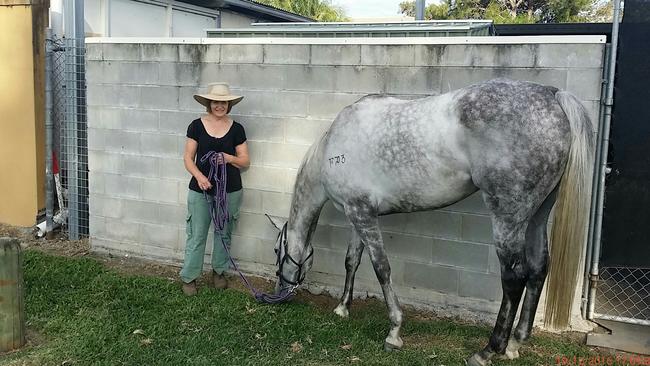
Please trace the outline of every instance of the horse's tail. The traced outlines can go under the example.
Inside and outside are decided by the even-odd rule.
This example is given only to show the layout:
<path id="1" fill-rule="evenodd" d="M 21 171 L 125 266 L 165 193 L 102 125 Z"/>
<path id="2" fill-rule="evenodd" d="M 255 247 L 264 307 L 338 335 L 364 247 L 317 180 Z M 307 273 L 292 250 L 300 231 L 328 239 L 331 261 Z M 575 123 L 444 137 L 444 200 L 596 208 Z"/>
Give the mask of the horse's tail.
<path id="1" fill-rule="evenodd" d="M 592 125 L 585 108 L 575 96 L 567 92 L 560 91 L 555 94 L 556 99 L 569 120 L 572 137 L 570 151 L 564 174 L 559 185 L 559 190 L 554 213 L 554 220 L 551 231 L 550 248 L 551 256 L 547 289 L 547 293 L 544 322 L 546 327 L 561 329 L 568 327 L 570 318 L 582 255 L 584 243 L 586 239 L 590 209 L 594 148 L 594 138 Z"/>

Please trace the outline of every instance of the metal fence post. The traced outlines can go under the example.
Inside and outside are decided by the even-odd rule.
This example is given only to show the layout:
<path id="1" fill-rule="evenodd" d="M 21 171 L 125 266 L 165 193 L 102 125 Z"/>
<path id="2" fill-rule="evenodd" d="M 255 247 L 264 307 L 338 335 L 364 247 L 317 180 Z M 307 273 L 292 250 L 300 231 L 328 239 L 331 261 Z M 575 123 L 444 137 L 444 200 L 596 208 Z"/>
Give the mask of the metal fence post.
<path id="1" fill-rule="evenodd" d="M 52 116 L 53 94 L 53 84 L 52 80 L 53 64 L 52 30 L 49 27 L 46 31 L 46 48 L 45 71 L 45 119 L 46 147 L 45 151 L 46 173 L 46 235 L 50 237 L 53 229 L 54 202 L 53 195 L 54 196 L 52 167 L 53 141 L 53 121 Z"/>

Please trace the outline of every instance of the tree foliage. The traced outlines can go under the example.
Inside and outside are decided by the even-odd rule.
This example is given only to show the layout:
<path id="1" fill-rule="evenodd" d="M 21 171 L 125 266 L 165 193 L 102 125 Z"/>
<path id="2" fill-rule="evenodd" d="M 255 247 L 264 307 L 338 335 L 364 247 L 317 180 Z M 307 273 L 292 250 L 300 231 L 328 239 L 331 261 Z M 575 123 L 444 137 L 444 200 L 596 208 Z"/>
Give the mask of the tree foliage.
<path id="1" fill-rule="evenodd" d="M 316 21 L 325 22 L 347 21 L 348 19 L 343 9 L 342 8 L 331 4 L 331 0 L 256 0 L 261 3 L 301 15 L 315 19 Z"/>
<path id="2" fill-rule="evenodd" d="M 578 22 L 608 22 L 612 20 L 612 0 L 442 0 L 442 2 L 428 5 L 425 9 L 425 19 L 490 19 L 497 23 L 555 23 Z M 399 13 L 411 16 L 415 16 L 415 1 L 405 1 L 399 4 Z"/>

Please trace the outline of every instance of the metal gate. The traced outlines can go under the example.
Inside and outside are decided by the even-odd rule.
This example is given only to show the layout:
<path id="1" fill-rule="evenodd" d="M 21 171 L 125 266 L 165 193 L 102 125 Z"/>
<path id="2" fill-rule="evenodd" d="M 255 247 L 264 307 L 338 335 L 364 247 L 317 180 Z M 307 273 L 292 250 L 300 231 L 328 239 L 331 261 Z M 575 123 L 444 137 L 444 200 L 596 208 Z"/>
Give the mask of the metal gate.
<path id="1" fill-rule="evenodd" d="M 617 60 L 614 105 L 611 134 L 608 141 L 607 167 L 609 172 L 604 188 L 605 201 L 602 218 L 602 251 L 597 259 L 601 270 L 595 280 L 595 291 L 594 318 L 644 325 L 650 325 L 650 249 L 648 245 L 650 213 L 650 146 L 648 142 L 650 131 L 648 120 L 647 102 L 650 95 L 647 85 L 650 81 L 650 72 L 645 61 L 650 55 L 646 36 L 650 30 L 650 3 L 644 0 L 625 0 L 625 12 L 620 29 L 620 45 Z"/>
<path id="2" fill-rule="evenodd" d="M 89 230 L 88 152 L 85 67 L 85 53 L 84 40 L 49 37 L 47 40 L 48 64 L 50 86 L 47 91 L 46 99 L 51 102 L 49 115 L 51 119 L 50 124 L 46 123 L 51 129 L 51 146 L 54 162 L 53 174 L 57 184 L 48 184 L 47 194 L 48 202 L 56 202 L 58 211 L 53 220 L 62 225 L 64 231 L 70 239 L 75 240 L 88 236 Z"/>
<path id="3" fill-rule="evenodd" d="M 595 317 L 601 319 L 619 321 L 636 324 L 650 325 L 650 269 L 645 268 L 623 267 L 611 267 L 602 267 L 600 277 L 598 284 L 598 291 L 596 297 L 596 309 Z"/>

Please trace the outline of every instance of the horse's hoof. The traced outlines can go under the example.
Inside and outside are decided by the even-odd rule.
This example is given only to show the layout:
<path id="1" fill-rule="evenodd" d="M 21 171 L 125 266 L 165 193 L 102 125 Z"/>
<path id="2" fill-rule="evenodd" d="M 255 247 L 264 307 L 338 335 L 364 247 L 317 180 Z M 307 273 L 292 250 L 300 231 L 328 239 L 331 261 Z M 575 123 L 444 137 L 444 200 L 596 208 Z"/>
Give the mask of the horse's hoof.
<path id="1" fill-rule="evenodd" d="M 399 346 L 386 342 L 384 344 L 384 350 L 388 352 L 399 351 L 401 348 L 401 346 Z"/>
<path id="2" fill-rule="evenodd" d="M 347 308 L 342 304 L 340 304 L 334 309 L 334 313 L 338 315 L 343 318 L 347 318 L 349 316 L 349 312 Z"/>
<path id="3" fill-rule="evenodd" d="M 397 351 L 401 349 L 403 345 L 403 341 L 402 341 L 401 337 L 390 337 L 390 336 L 385 339 L 384 348 L 385 350 L 389 352 L 393 351 Z"/>
<path id="4" fill-rule="evenodd" d="M 520 343 L 513 339 L 510 339 L 506 348 L 504 356 L 508 359 L 511 360 L 519 358 L 519 351 L 518 351 L 521 345 Z"/>
<path id="5" fill-rule="evenodd" d="M 512 351 L 506 350 L 505 355 L 506 358 L 510 360 L 516 359 L 520 357 L 518 350 Z"/>
<path id="6" fill-rule="evenodd" d="M 485 360 L 477 354 L 475 354 L 467 360 L 466 363 L 467 366 L 486 366 L 490 364 L 490 360 Z"/>

